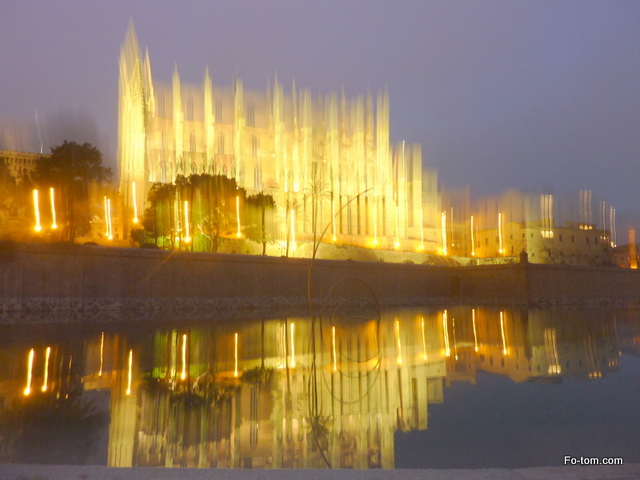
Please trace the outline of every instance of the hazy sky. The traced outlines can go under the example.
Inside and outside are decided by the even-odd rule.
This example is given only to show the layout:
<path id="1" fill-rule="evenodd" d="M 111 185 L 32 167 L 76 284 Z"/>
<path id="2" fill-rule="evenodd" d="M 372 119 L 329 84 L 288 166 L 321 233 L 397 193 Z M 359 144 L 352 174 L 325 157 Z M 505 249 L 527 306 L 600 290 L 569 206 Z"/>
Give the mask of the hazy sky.
<path id="1" fill-rule="evenodd" d="M 0 118 L 33 122 L 37 108 L 45 138 L 55 139 L 72 131 L 78 141 L 93 141 L 114 162 L 117 140 L 118 57 L 130 17 L 134 20 L 141 48 L 148 47 L 154 79 L 169 83 L 175 62 L 184 81 L 200 83 L 207 64 L 215 83 L 229 85 L 236 71 L 247 88 L 264 89 L 276 72 L 288 90 L 294 78 L 298 87 L 324 93 L 345 89 L 348 96 L 389 88 L 392 140 L 422 143 L 424 165 L 438 169 L 441 184 L 451 188 L 469 185 L 474 196 L 500 192 L 509 187 L 544 190 L 560 194 L 587 188 L 616 207 L 620 215 L 640 212 L 640 11 L 639 1 L 385 1 L 375 0 L 219 1 L 183 2 L 89 1 L 41 2 L 1 0 L 0 7 Z"/>

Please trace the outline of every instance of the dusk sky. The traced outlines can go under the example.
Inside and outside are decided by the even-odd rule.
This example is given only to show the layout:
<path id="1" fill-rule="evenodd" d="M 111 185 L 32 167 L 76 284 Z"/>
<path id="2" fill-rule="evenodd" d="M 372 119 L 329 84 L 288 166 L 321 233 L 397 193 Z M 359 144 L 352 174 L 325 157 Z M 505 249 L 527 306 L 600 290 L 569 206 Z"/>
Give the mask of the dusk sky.
<path id="1" fill-rule="evenodd" d="M 438 170 L 440 183 L 448 188 L 469 185 L 473 196 L 499 193 L 509 187 L 567 195 L 585 187 L 617 208 L 621 231 L 632 216 L 640 228 L 640 2 L 636 1 L 360 1 L 195 1 L 184 4 L 176 2 L 85 1 L 39 2 L 2 0 L 0 10 L 0 121 L 34 122 L 38 110 L 42 137 L 55 145 L 64 139 L 96 143 L 111 165 L 115 165 L 117 134 L 118 59 L 129 21 L 133 19 L 141 47 L 149 49 L 153 79 L 169 83 L 176 62 L 183 82 L 201 83 L 207 64 L 215 84 L 229 85 L 236 73 L 247 88 L 264 90 L 276 73 L 288 91 L 294 78 L 298 88 L 310 88 L 315 94 L 344 90 L 348 97 L 389 88 L 391 117 L 391 140 L 422 143 L 424 165 Z"/>

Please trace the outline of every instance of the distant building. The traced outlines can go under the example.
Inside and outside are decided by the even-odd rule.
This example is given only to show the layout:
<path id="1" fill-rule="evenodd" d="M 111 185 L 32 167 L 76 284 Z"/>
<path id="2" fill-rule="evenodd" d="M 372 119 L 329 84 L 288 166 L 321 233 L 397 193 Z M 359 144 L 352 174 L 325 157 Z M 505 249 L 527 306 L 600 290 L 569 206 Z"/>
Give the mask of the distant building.
<path id="1" fill-rule="evenodd" d="M 13 177 L 18 178 L 24 175 L 31 173 L 35 168 L 37 161 L 42 155 L 38 153 L 15 151 L 0 150 L 0 163 L 6 165 L 10 173 Z"/>

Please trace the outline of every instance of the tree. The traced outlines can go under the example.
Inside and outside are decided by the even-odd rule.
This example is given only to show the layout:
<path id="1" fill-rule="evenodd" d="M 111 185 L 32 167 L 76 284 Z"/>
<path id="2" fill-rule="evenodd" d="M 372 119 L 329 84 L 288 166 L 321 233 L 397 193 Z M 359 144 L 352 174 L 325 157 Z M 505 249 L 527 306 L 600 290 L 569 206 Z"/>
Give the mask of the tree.
<path id="1" fill-rule="evenodd" d="M 266 255 L 266 246 L 268 239 L 266 224 L 266 212 L 268 208 L 271 212 L 275 207 L 275 202 L 271 194 L 260 193 L 252 195 L 247 198 L 250 207 L 256 208 L 260 214 L 260 226 L 259 230 L 256 228 L 246 228 L 247 237 L 253 240 L 259 241 L 262 245 L 262 255 Z"/>
<path id="2" fill-rule="evenodd" d="M 38 158 L 32 177 L 37 186 L 47 190 L 52 187 L 56 190 L 56 208 L 58 217 L 63 228 L 63 238 L 73 241 L 79 231 L 84 231 L 89 229 L 90 214 L 88 204 L 88 188 L 90 183 L 95 182 L 102 183 L 111 179 L 111 170 L 102 165 L 102 154 L 97 148 L 88 143 L 81 144 L 65 141 L 62 145 L 51 148 L 51 156 Z"/>

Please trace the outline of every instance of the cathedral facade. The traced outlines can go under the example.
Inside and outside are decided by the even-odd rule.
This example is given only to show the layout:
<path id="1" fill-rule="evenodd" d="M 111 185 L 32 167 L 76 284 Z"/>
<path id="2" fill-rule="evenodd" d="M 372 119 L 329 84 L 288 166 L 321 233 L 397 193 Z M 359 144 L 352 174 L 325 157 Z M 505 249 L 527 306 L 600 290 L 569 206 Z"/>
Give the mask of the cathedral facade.
<path id="1" fill-rule="evenodd" d="M 435 252 L 438 247 L 440 206 L 435 172 L 422 169 L 421 146 L 401 143 L 392 147 L 389 137 L 389 103 L 387 91 L 348 99 L 344 94 L 315 95 L 308 89 L 298 89 L 294 83 L 287 91 L 277 78 L 263 91 L 245 89 L 240 79 L 234 79 L 230 88 L 213 85 L 207 68 L 201 86 L 182 83 L 176 66 L 170 85 L 154 81 L 148 52 L 142 55 L 132 24 L 121 49 L 120 68 L 118 167 L 125 217 L 132 219 L 143 212 L 150 187 L 155 183 L 173 183 L 180 176 L 196 174 L 226 175 L 249 194 L 263 192 L 273 195 L 276 206 L 276 241 L 282 241 L 293 236 L 301 242 L 324 234 L 322 241 L 374 247 Z"/>

